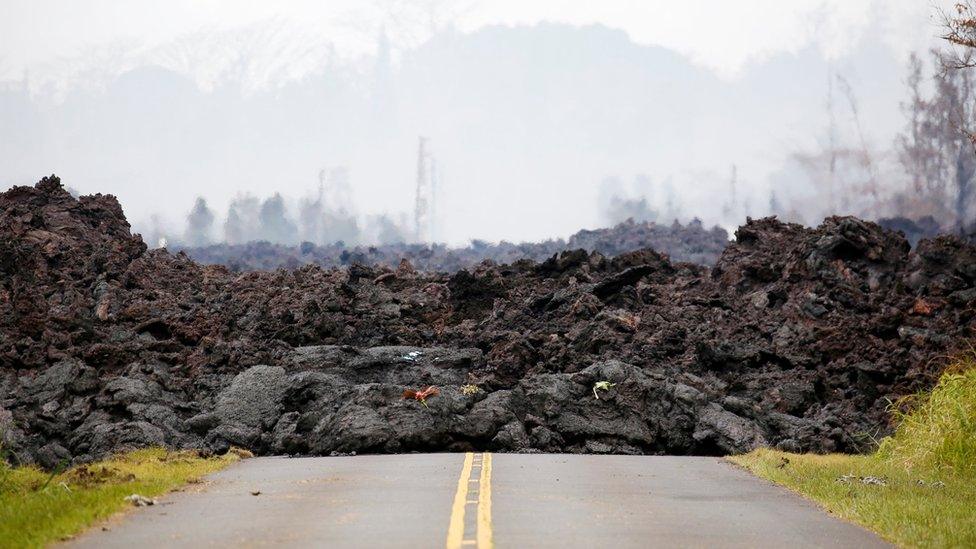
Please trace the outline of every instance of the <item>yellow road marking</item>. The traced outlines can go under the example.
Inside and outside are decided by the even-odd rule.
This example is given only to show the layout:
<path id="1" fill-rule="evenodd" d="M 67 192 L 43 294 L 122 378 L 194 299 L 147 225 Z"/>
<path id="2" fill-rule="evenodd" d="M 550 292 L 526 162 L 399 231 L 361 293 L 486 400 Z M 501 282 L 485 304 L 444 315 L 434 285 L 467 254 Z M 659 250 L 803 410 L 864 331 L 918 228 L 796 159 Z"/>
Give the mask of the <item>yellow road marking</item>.
<path id="1" fill-rule="evenodd" d="M 493 545 L 491 510 L 491 481 L 492 455 L 489 453 L 483 453 L 483 465 L 481 470 L 478 511 L 477 518 L 477 545 L 478 549 L 491 549 Z"/>
<path id="2" fill-rule="evenodd" d="M 493 549 L 491 514 L 491 453 L 483 453 L 478 456 L 466 452 L 453 504 L 446 544 L 447 549 L 459 549 L 463 546 L 476 545 L 478 549 Z M 476 521 L 476 539 L 464 539 L 465 529 L 465 507 L 469 504 L 477 504 Z M 468 500 L 469 486 L 473 482 L 477 482 L 477 500 Z M 474 466 L 479 468 L 478 478 L 471 479 Z"/>
<path id="3" fill-rule="evenodd" d="M 464 530 L 464 522 L 465 506 L 467 499 L 468 485 L 467 481 L 472 469 L 473 455 L 471 452 L 465 454 L 462 468 L 453 504 L 446 544 L 448 549 L 456 549 L 460 548 L 463 540 Z"/>

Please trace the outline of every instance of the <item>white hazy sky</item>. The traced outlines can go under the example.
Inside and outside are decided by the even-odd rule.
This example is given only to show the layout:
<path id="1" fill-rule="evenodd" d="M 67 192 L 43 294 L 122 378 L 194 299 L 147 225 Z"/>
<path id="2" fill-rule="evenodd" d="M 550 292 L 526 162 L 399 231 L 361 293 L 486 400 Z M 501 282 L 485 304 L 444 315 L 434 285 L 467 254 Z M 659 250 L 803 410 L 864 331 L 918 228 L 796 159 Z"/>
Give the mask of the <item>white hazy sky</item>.
<path id="1" fill-rule="evenodd" d="M 726 77 L 732 77 L 746 64 L 779 52 L 794 52 L 814 42 L 829 55 L 842 52 L 873 26 L 883 25 L 887 43 L 900 54 L 924 47 L 938 31 L 932 7 L 951 5 L 951 0 L 613 0 L 590 1 L 544 0 L 293 0 L 287 1 L 223 0 L 0 0 L 0 77 L 19 78 L 27 68 L 34 75 L 45 76 L 62 59 L 74 57 L 89 48 L 110 44 L 125 44 L 128 50 L 149 50 L 185 34 L 203 29 L 218 31 L 276 18 L 332 43 L 340 56 L 353 57 L 373 51 L 377 29 L 385 28 L 397 46 L 408 47 L 422 41 L 429 27 L 449 23 L 464 32 L 495 24 L 530 24 L 546 21 L 578 25 L 599 24 L 625 30 L 634 42 L 671 48 Z"/>
<path id="2" fill-rule="evenodd" d="M 315 186 L 320 168 L 348 167 L 360 213 L 407 212 L 412 204 L 417 135 L 431 137 L 446 182 L 441 192 L 444 232 L 455 243 L 471 238 L 523 240 L 565 235 L 597 223 L 597 189 L 605 177 L 647 175 L 659 187 L 673 184 L 692 215 L 720 216 L 713 194 L 723 192 L 732 166 L 753 204 L 767 203 L 774 176 L 793 182 L 799 175 L 782 171 L 789 156 L 818 145 L 826 123 L 825 97 L 832 70 L 851 84 L 850 102 L 861 146 L 878 150 L 883 161 L 900 124 L 906 54 L 939 44 L 937 8 L 951 9 L 953 0 L 27 0 L 0 0 L 0 82 L 28 78 L 36 112 L 16 106 L 1 112 L 0 139 L 0 184 L 26 183 L 54 170 L 79 191 L 117 193 L 132 220 L 147 220 L 154 212 L 180 220 L 200 193 L 221 211 L 237 190 L 266 196 L 274 189 L 296 198 Z M 335 82 L 368 83 L 381 30 L 392 42 L 399 94 L 386 115 L 336 94 L 333 105 L 352 105 L 349 112 L 263 93 L 263 102 L 226 104 L 196 119 L 153 93 L 152 71 L 119 82 L 127 70 L 156 65 L 194 80 L 201 89 L 185 92 L 170 78 L 162 91 L 188 94 L 206 107 L 203 97 L 242 56 L 249 60 L 239 82 L 245 92 L 281 86 L 329 67 L 339 67 Z M 115 96 L 93 93 L 100 83 L 118 83 Z M 297 125 L 298 113 L 310 116 L 319 125 Z M 458 77 L 477 82 L 455 94 Z M 545 206 L 554 195 L 566 204 L 560 209 Z M 497 223 L 497 210 L 518 222 Z M 546 48 L 566 49 L 566 55 L 551 56 Z M 519 85 L 492 87 L 504 78 Z M 58 97 L 80 98 L 59 105 Z M 718 75 L 687 66 L 689 61 Z"/>

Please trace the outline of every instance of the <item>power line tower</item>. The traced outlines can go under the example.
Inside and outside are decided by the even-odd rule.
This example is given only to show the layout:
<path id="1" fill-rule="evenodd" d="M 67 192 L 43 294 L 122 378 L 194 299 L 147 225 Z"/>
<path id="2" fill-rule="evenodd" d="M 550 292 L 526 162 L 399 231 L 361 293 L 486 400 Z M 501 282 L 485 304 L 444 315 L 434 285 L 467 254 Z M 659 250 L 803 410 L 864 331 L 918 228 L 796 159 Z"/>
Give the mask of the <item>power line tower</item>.
<path id="1" fill-rule="evenodd" d="M 419 137 L 416 189 L 415 216 L 415 238 L 418 243 L 431 243 L 434 239 L 434 232 L 437 178 L 435 161 L 429 147 L 429 140 L 425 137 Z"/>

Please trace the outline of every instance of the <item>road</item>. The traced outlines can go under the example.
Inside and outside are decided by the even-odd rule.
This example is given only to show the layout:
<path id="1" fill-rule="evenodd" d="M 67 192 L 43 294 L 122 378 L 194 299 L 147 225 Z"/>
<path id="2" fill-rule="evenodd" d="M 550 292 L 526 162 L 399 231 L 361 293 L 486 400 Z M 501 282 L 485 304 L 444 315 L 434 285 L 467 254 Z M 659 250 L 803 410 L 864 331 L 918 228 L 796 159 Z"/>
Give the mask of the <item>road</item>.
<path id="1" fill-rule="evenodd" d="M 306 458 L 260 458 L 246 460 L 180 492 L 165 497 L 155 506 L 136 509 L 67 543 L 72 548 L 193 547 L 446 547 L 450 548 L 529 547 L 886 547 L 883 541 L 863 529 L 834 518 L 807 501 L 716 458 L 627 456 L 484 454 L 477 453 Z"/>

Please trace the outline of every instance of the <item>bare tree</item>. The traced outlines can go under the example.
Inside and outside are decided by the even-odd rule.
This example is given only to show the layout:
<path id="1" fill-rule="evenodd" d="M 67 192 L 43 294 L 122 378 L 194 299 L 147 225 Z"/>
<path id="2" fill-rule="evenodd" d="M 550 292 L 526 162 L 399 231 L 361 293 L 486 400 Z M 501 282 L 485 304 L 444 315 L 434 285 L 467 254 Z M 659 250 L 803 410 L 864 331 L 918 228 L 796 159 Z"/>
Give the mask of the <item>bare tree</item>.
<path id="1" fill-rule="evenodd" d="M 969 142 L 969 151 L 964 151 L 962 147 L 956 152 L 953 169 L 955 177 L 956 189 L 954 208 L 959 229 L 963 231 L 968 221 L 967 213 L 976 192 L 976 109 L 973 77 L 969 69 L 976 67 L 976 2 L 972 0 L 961 0 L 954 5 L 955 14 L 951 15 L 941 11 L 945 32 L 942 37 L 950 44 L 948 51 L 943 53 L 940 58 L 943 73 L 942 80 L 947 82 L 957 101 L 951 113 L 950 120 L 956 131 L 962 133 Z"/>
<path id="2" fill-rule="evenodd" d="M 383 15 L 386 26 L 398 38 L 398 42 L 408 46 L 417 46 L 431 36 L 452 25 L 461 17 L 473 11 L 475 3 L 471 1 L 445 0 L 374 0 L 375 7 Z"/>
<path id="3" fill-rule="evenodd" d="M 254 89 L 265 85 L 277 86 L 289 79 L 292 67 L 324 64 L 331 53 L 330 44 L 325 38 L 295 30 L 284 18 L 276 17 L 242 27 L 216 32 L 212 29 L 204 29 L 183 34 L 151 52 L 153 59 L 165 66 L 207 81 L 216 86 L 222 85 L 237 86 L 243 89 Z"/>
<path id="4" fill-rule="evenodd" d="M 960 69 L 976 67 L 976 59 L 972 54 L 976 47 L 976 2 L 972 0 L 962 0 L 954 5 L 954 13 L 939 10 L 944 30 L 943 39 L 949 42 L 952 47 L 945 59 L 947 66 L 956 69 Z"/>
<path id="5" fill-rule="evenodd" d="M 827 190 L 827 208 L 829 212 L 835 211 L 836 205 L 835 201 L 837 172 L 838 151 L 837 122 L 835 113 L 833 92 L 834 84 L 834 71 L 829 65 L 827 77 L 827 90 L 826 107 L 828 118 L 828 124 L 827 137 L 828 143 L 826 152 L 829 157 L 829 170 L 826 182 Z"/>
<path id="6" fill-rule="evenodd" d="M 853 123 L 859 143 L 859 147 L 853 151 L 866 173 L 866 179 L 863 186 L 865 191 L 869 192 L 872 198 L 874 207 L 878 206 L 879 202 L 877 174 L 873 157 L 862 127 L 857 99 L 850 83 L 844 76 L 837 74 L 838 85 L 848 103 Z"/>
<path id="7" fill-rule="evenodd" d="M 944 31 L 942 38 L 950 44 L 949 49 L 940 55 L 940 63 L 943 73 L 943 77 L 947 77 L 951 72 L 960 71 L 976 67 L 976 0 L 962 0 L 955 5 L 955 14 L 951 15 L 943 10 L 940 10 Z M 961 125 L 959 129 L 964 132 L 970 141 L 976 154 L 976 131 L 971 124 Z"/>
<path id="8" fill-rule="evenodd" d="M 938 157 L 938 151 L 934 148 L 932 140 L 928 138 L 929 131 L 926 113 L 928 106 L 927 100 L 922 92 L 923 74 L 923 62 L 917 54 L 913 53 L 909 59 L 909 73 L 906 82 L 909 89 L 909 100 L 900 106 L 907 119 L 907 126 L 904 133 L 898 136 L 896 140 L 899 161 L 912 178 L 912 187 L 916 195 L 935 191 L 929 186 L 941 184 L 942 180 L 930 176 L 935 170 L 934 164 Z"/>
<path id="9" fill-rule="evenodd" d="M 841 214 L 875 217 L 881 208 L 877 171 L 871 148 L 862 128 L 856 95 L 848 79 L 830 69 L 828 75 L 825 106 L 827 126 L 816 148 L 797 151 L 790 156 L 788 167 L 798 172 L 800 185 L 806 190 L 802 199 L 787 191 L 781 196 L 785 203 L 777 206 L 790 221 L 817 222 L 822 216 Z"/>
<path id="10" fill-rule="evenodd" d="M 968 225 L 976 191 L 976 153 L 972 129 L 976 126 L 976 79 L 971 71 L 952 67 L 954 62 L 943 52 L 933 51 L 932 93 L 927 97 L 922 91 L 922 62 L 916 57 L 911 60 L 908 82 L 911 98 L 904 106 L 908 122 L 906 129 L 896 142 L 899 160 L 912 177 L 916 199 L 907 202 L 905 206 L 916 211 L 904 212 L 910 217 L 916 217 L 920 214 L 929 214 L 948 219 L 959 228 Z"/>

